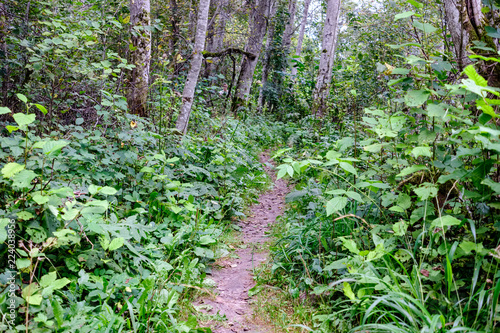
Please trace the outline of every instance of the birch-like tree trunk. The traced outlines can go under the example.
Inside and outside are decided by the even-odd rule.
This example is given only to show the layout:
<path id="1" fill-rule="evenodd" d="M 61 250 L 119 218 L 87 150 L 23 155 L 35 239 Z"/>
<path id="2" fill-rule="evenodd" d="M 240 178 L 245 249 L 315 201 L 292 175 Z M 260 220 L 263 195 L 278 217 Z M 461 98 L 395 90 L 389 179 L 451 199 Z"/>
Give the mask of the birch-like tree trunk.
<path id="1" fill-rule="evenodd" d="M 261 87 L 259 93 L 257 105 L 257 112 L 261 112 L 263 108 L 264 104 L 264 91 L 266 87 L 269 75 L 269 71 L 270 51 L 271 44 L 274 38 L 274 31 L 275 25 L 271 24 L 268 28 L 264 57 L 262 61 L 262 66 Z M 276 1 L 271 2 L 270 14 L 268 20 L 272 21 L 276 13 L 278 7 Z"/>
<path id="2" fill-rule="evenodd" d="M 240 106 L 242 106 L 246 104 L 250 90 L 256 65 L 262 48 L 262 43 L 267 30 L 269 9 L 271 0 L 257 0 L 252 9 L 249 36 L 245 51 L 246 51 L 256 56 L 256 58 L 252 60 L 245 56 L 242 62 L 240 71 L 235 90 L 235 94 L 231 108 L 234 113 Z"/>
<path id="3" fill-rule="evenodd" d="M 295 53 L 296 57 L 301 55 L 302 47 L 303 42 L 305 33 L 305 28 L 307 24 L 307 22 L 309 7 L 311 0 L 305 0 L 304 3 L 303 17 L 302 18 L 298 37 L 297 41 L 297 45 Z M 297 73 L 297 67 L 293 65 L 292 70 L 292 74 L 294 77 Z"/>
<path id="4" fill-rule="evenodd" d="M 469 35 L 464 26 L 464 21 L 466 17 L 466 8 L 464 0 L 444 0 L 445 16 L 446 24 L 449 30 L 454 47 L 454 51 L 458 66 L 459 66 L 459 71 L 463 71 L 464 65 L 468 61 L 466 49 L 469 39 Z"/>
<path id="5" fill-rule="evenodd" d="M 194 54 L 191 61 L 190 68 L 186 81 L 183 92 L 181 109 L 176 124 L 176 128 L 184 134 L 186 133 L 189 121 L 195 90 L 199 75 L 202 63 L 204 47 L 206 38 L 208 15 L 210 4 L 210 0 L 200 0 L 199 3 L 198 14 L 194 47 Z"/>
<path id="6" fill-rule="evenodd" d="M 151 55 L 151 33 L 149 29 L 150 23 L 150 0 L 130 0 L 130 13 L 131 35 L 132 46 L 136 49 L 130 53 L 130 61 L 136 67 L 131 71 L 129 81 L 129 87 L 127 95 L 127 99 L 129 111 L 142 117 L 146 116 L 146 106 L 148 91 L 149 72 Z"/>
<path id="7" fill-rule="evenodd" d="M 332 68 L 333 62 L 337 39 L 337 28 L 340 11 L 341 0 L 328 0 L 327 10 L 322 39 L 322 49 L 320 59 L 319 70 L 316 85 L 313 94 L 313 112 L 317 117 L 321 117 L 324 113 L 326 101 L 329 95 L 329 91 L 332 75 Z"/>
<path id="8" fill-rule="evenodd" d="M 288 13 L 289 11 L 289 18 L 287 23 L 285 29 L 283 36 L 282 44 L 285 51 L 287 55 L 291 45 L 291 40 L 293 36 L 295 28 L 295 23 L 294 25 L 295 20 L 296 6 L 296 0 L 289 0 Z"/>

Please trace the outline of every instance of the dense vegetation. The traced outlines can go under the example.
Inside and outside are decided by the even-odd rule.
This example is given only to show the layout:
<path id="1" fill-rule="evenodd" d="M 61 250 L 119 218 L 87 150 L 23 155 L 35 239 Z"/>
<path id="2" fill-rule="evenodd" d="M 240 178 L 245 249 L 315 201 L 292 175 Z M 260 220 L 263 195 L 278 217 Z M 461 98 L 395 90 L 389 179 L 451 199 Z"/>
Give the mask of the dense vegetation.
<path id="1" fill-rule="evenodd" d="M 266 148 L 273 152 L 278 178 L 287 178 L 294 189 L 286 196 L 288 207 L 275 228 L 270 263 L 260 268 L 251 295 L 266 300 L 258 310 L 279 331 L 352 332 L 500 332 L 500 306 L 500 104 L 499 1 L 459 0 L 461 38 L 466 41 L 460 49 L 447 1 L 413 1 L 343 2 L 332 50 L 323 50 L 325 17 L 339 1 L 207 1 L 151 1 L 149 25 L 136 25 L 132 6 L 121 1 L 18 1 L 0 4 L 0 127 L 0 330 L 10 332 L 210 332 L 191 302 L 213 287 L 206 275 L 214 261 L 231 253 L 225 237 L 238 228 L 233 223 L 271 182 L 257 157 Z M 146 101 L 134 97 L 140 65 L 133 59 L 146 41 L 150 42 Z M 199 33 L 203 5 L 210 5 L 202 40 Z M 294 33 L 305 17 L 308 28 L 299 43 Z M 328 83 L 321 87 L 317 74 L 325 64 Z M 186 135 L 178 121 L 186 115 L 190 125 Z M 250 75 L 249 93 L 243 93 L 245 75 Z M 284 306 L 274 306 L 269 296 L 276 297 Z M 198 44 L 206 43 L 203 59 Z M 194 76 L 192 95 L 186 90 Z M 250 63 L 256 72 L 243 73 Z M 204 66 L 194 74 L 197 60 Z"/>

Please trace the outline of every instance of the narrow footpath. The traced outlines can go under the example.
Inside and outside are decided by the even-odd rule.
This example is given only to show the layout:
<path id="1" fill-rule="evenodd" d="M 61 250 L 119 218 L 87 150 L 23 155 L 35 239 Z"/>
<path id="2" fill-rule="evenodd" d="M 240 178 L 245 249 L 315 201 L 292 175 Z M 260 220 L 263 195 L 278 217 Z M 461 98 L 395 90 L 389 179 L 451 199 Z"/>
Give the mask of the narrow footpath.
<path id="1" fill-rule="evenodd" d="M 267 235 L 270 227 L 283 212 L 285 196 L 288 191 L 286 182 L 282 179 L 276 180 L 274 169 L 270 163 L 270 157 L 266 152 L 260 155 L 260 161 L 264 164 L 265 170 L 273 181 L 271 189 L 261 195 L 258 203 L 250 207 L 250 215 L 244 220 L 236 223 L 241 229 L 240 237 L 244 245 L 233 253 L 235 258 L 224 258 L 223 263 L 224 268 L 213 270 L 211 278 L 215 281 L 217 286 L 214 292 L 216 299 L 204 298 L 195 305 L 208 315 L 226 316 L 227 321 L 213 321 L 211 325 L 214 333 L 245 332 L 261 333 L 269 332 L 269 329 L 258 324 L 258 320 L 253 319 L 253 313 L 248 292 L 255 284 L 253 278 L 253 270 L 268 259 L 268 249 L 262 246 L 270 239 Z"/>

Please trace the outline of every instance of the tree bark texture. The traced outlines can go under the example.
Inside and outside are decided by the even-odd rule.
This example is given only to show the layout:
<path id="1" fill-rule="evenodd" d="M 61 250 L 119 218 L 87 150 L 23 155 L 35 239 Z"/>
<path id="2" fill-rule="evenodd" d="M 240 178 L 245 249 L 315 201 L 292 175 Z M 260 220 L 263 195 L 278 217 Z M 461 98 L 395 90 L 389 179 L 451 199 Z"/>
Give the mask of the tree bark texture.
<path id="1" fill-rule="evenodd" d="M 187 130 L 196 86 L 201 68 L 203 58 L 203 54 L 206 37 L 210 0 L 200 0 L 199 3 L 198 14 L 194 47 L 194 54 L 191 61 L 190 67 L 183 92 L 181 109 L 177 120 L 176 127 L 179 131 L 185 134 Z"/>
<path id="2" fill-rule="evenodd" d="M 320 59 L 319 70 L 316 85 L 313 94 L 313 111 L 316 116 L 321 117 L 324 113 L 326 101 L 328 97 L 332 74 L 332 68 L 337 38 L 337 28 L 340 11 L 341 0 L 328 0 L 326 17 L 323 30 L 322 43 L 322 49 Z"/>
<path id="3" fill-rule="evenodd" d="M 240 74 L 238 78 L 235 90 L 235 95 L 231 108 L 234 113 L 240 106 L 246 104 L 250 90 L 256 65 L 262 48 L 262 43 L 267 30 L 269 9 L 271 0 L 257 0 L 252 10 L 249 36 L 245 50 L 257 56 L 254 60 L 244 57 L 241 65 Z"/>
<path id="4" fill-rule="evenodd" d="M 268 28 L 264 57 L 262 61 L 262 66 L 261 87 L 259 93 L 257 105 L 257 110 L 259 113 L 262 111 L 264 104 L 264 90 L 267 83 L 268 78 L 269 74 L 269 57 L 270 47 L 274 37 L 275 24 L 271 24 Z M 275 0 L 271 5 L 269 19 L 267 20 L 272 21 L 275 15 L 277 10 L 278 5 Z"/>
<path id="5" fill-rule="evenodd" d="M 217 6 L 214 10 L 213 16 L 211 20 L 211 24 L 209 24 L 208 29 L 206 45 L 206 51 L 212 53 L 220 52 L 223 50 L 225 33 L 227 21 L 229 20 L 229 0 L 218 0 Z M 220 60 L 217 59 L 210 62 L 206 62 L 206 69 L 204 75 L 206 78 L 213 74 Z M 212 6 L 215 7 L 215 3 L 216 2 L 212 1 Z"/>
<path id="6" fill-rule="evenodd" d="M 298 37 L 297 41 L 297 45 L 295 53 L 296 57 L 301 55 L 302 47 L 303 42 L 305 33 L 305 28 L 307 24 L 307 22 L 309 7 L 311 0 L 305 0 L 304 3 L 303 17 L 302 18 Z M 297 67 L 293 65 L 292 70 L 292 74 L 294 77 L 297 73 Z"/>
<path id="7" fill-rule="evenodd" d="M 148 91 L 149 72 L 151 55 L 151 33 L 149 29 L 150 23 L 150 0 L 130 0 L 130 13 L 131 35 L 132 46 L 136 49 L 130 53 L 131 63 L 136 66 L 130 73 L 128 94 L 127 99 L 129 111 L 142 117 L 146 116 L 146 106 Z"/>
<path id="8" fill-rule="evenodd" d="M 460 72 L 464 69 L 464 64 L 468 62 L 466 49 L 469 39 L 469 35 L 466 29 L 464 29 L 464 22 L 466 17 L 467 17 L 465 4 L 464 0 L 444 0 L 445 16 L 446 23 L 450 33 L 454 46 L 455 57 L 456 57 Z"/>
<path id="9" fill-rule="evenodd" d="M 288 10 L 289 14 L 289 18 L 287 23 L 285 29 L 283 36 L 283 47 L 288 56 L 289 50 L 291 45 L 291 41 L 295 30 L 295 26 L 294 21 L 295 23 L 296 4 L 296 0 L 289 0 L 289 5 Z"/>

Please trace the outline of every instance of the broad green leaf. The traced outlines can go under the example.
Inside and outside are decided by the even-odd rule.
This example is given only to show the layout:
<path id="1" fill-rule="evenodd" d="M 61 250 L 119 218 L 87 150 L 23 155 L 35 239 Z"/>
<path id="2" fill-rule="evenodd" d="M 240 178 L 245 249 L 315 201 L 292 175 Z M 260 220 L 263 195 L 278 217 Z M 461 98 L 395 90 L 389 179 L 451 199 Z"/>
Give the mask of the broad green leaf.
<path id="1" fill-rule="evenodd" d="M 403 177 L 418 171 L 425 170 L 427 170 L 427 167 L 423 165 L 417 165 L 409 167 L 408 167 L 402 170 L 396 177 Z"/>
<path id="2" fill-rule="evenodd" d="M 277 177 L 278 180 L 285 176 L 287 173 L 287 171 L 285 167 L 281 168 L 278 172 Z"/>
<path id="3" fill-rule="evenodd" d="M 432 157 L 432 153 L 430 147 L 414 147 L 411 153 L 415 158 L 421 157 L 419 156 Z"/>
<path id="4" fill-rule="evenodd" d="M 9 108 L 5 107 L 0 107 L 0 115 L 11 113 L 11 110 Z"/>
<path id="5" fill-rule="evenodd" d="M 396 75 L 406 75 L 410 73 L 410 70 L 405 68 L 395 68 L 392 72 L 391 74 Z"/>
<path id="6" fill-rule="evenodd" d="M 31 183 L 33 179 L 37 178 L 37 174 L 31 170 L 23 170 L 18 173 L 15 174 L 12 178 L 13 182 L 12 185 L 14 188 L 21 189 L 30 188 L 32 187 Z"/>
<path id="7" fill-rule="evenodd" d="M 22 291 L 22 296 L 29 304 L 34 305 L 40 305 L 43 299 L 42 295 L 39 292 L 40 288 L 39 287 L 36 283 L 31 283 L 31 284 L 25 287 Z"/>
<path id="8" fill-rule="evenodd" d="M 446 111 L 444 107 L 442 105 L 438 104 L 428 104 L 427 107 L 427 115 L 430 117 L 442 118 L 446 115 Z"/>
<path id="9" fill-rule="evenodd" d="M 329 216 L 336 212 L 341 210 L 346 206 L 348 202 L 347 198 L 342 196 L 342 197 L 339 196 L 334 198 L 327 202 L 326 207 L 327 216 Z"/>
<path id="10" fill-rule="evenodd" d="M 476 101 L 476 105 L 478 109 L 482 110 L 483 112 L 484 113 L 492 117 L 493 118 L 499 118 L 499 117 L 495 112 L 492 106 L 486 103 L 484 99 L 480 99 Z"/>
<path id="11" fill-rule="evenodd" d="M 492 189 L 497 195 L 500 195 L 500 183 L 495 182 L 492 180 L 488 178 L 485 178 L 481 183 L 481 184 L 486 185 Z"/>
<path id="12" fill-rule="evenodd" d="M 477 72 L 473 65 L 469 65 L 464 69 L 464 73 L 479 86 L 484 87 L 488 86 L 487 85 L 487 80 L 485 79 L 479 74 Z"/>
<path id="13" fill-rule="evenodd" d="M 49 155 L 55 153 L 59 151 L 63 148 L 69 144 L 70 143 L 63 140 L 56 140 L 58 141 L 50 140 L 52 141 L 47 141 L 43 146 L 43 152 L 45 155 Z"/>
<path id="14" fill-rule="evenodd" d="M 363 147 L 364 150 L 373 153 L 379 153 L 383 147 L 387 146 L 387 144 L 385 143 L 376 143 L 378 144 L 373 144 Z"/>
<path id="15" fill-rule="evenodd" d="M 418 29 L 423 31 L 425 33 L 432 33 L 438 30 L 436 28 L 431 24 L 427 23 L 423 23 L 419 21 L 413 21 L 413 26 Z"/>
<path id="16" fill-rule="evenodd" d="M 99 192 L 105 195 L 114 195 L 118 192 L 115 188 L 107 186 L 103 187 L 104 188 L 99 189 Z"/>
<path id="17" fill-rule="evenodd" d="M 113 251 L 123 246 L 124 244 L 124 238 L 122 237 L 118 237 L 120 238 L 114 238 L 110 243 L 108 247 L 109 252 L 110 251 Z"/>
<path id="18" fill-rule="evenodd" d="M 203 235 L 205 236 L 200 237 L 200 244 L 202 245 L 206 245 L 214 243 L 216 243 L 216 239 L 215 241 L 212 237 L 208 235 Z"/>
<path id="19" fill-rule="evenodd" d="M 352 191 L 348 191 L 347 190 L 346 195 L 352 199 L 353 199 L 361 203 L 364 203 L 364 201 L 359 193 Z"/>
<path id="20" fill-rule="evenodd" d="M 425 103 L 431 94 L 426 90 L 410 90 L 406 93 L 405 98 L 405 102 L 407 106 L 412 107 L 417 107 Z"/>
<path id="21" fill-rule="evenodd" d="M 90 186 L 89 184 L 88 190 L 91 195 L 95 194 L 96 192 L 97 194 L 98 188 L 99 190 L 98 186 L 97 186 L 93 184 L 91 184 Z"/>
<path id="22" fill-rule="evenodd" d="M 474 249 L 475 251 L 477 247 L 475 243 L 473 242 L 468 241 L 463 241 L 459 246 L 465 253 L 466 254 L 470 254 Z"/>
<path id="23" fill-rule="evenodd" d="M 11 133 L 18 130 L 20 128 L 16 126 L 7 125 L 9 126 L 6 126 L 6 130 L 7 129 L 9 133 Z"/>
<path id="24" fill-rule="evenodd" d="M 44 288 L 49 286 L 56 281 L 57 277 L 57 273 L 54 271 L 47 274 L 46 274 L 40 278 L 40 286 Z"/>
<path id="25" fill-rule="evenodd" d="M 13 115 L 13 117 L 17 124 L 18 124 L 19 128 L 24 129 L 26 128 L 26 126 L 32 123 L 36 120 L 36 115 L 34 114 L 29 114 L 27 115 L 23 113 L 17 113 Z"/>
<path id="26" fill-rule="evenodd" d="M 70 208 L 70 209 L 65 210 L 63 214 L 60 216 L 66 221 L 70 221 L 74 220 L 77 216 L 79 214 L 80 210 L 74 208 Z"/>
<path id="27" fill-rule="evenodd" d="M 410 208 L 412 203 L 411 201 L 411 197 L 405 193 L 400 193 L 397 198 L 396 203 L 397 205 L 404 209 L 408 209 Z"/>
<path id="28" fill-rule="evenodd" d="M 339 237 L 342 242 L 342 245 L 352 253 L 355 254 L 359 254 L 360 251 L 359 250 L 357 247 L 357 245 L 354 240 L 345 238 L 346 237 Z"/>
<path id="29" fill-rule="evenodd" d="M 413 11 L 409 11 L 402 13 L 395 15 L 394 21 L 395 20 L 403 19 L 414 15 L 415 15 L 415 12 Z"/>
<path id="30" fill-rule="evenodd" d="M 8 163 L 3 167 L 1 171 L 4 178 L 10 178 L 20 171 L 24 170 L 25 166 L 14 162 L 12 163 Z"/>
<path id="31" fill-rule="evenodd" d="M 19 258 L 17 259 L 16 260 L 16 267 L 20 270 L 26 268 L 30 266 L 31 262 L 29 259 L 23 258 Z"/>
<path id="32" fill-rule="evenodd" d="M 25 103 L 29 102 L 28 101 L 26 96 L 22 94 L 18 93 L 16 95 L 19 99 Z"/>
<path id="33" fill-rule="evenodd" d="M 423 8 L 423 4 L 415 0 L 407 0 L 407 2 L 414 6 L 414 7 L 419 8 Z"/>
<path id="34" fill-rule="evenodd" d="M 332 190 L 325 192 L 326 194 L 337 195 L 345 194 L 347 191 L 343 189 L 334 189 L 336 190 Z"/>
<path id="35" fill-rule="evenodd" d="M 430 183 L 424 183 L 419 187 L 414 189 L 415 194 L 417 194 L 420 199 L 420 200 L 424 201 L 430 199 L 428 198 L 433 198 L 437 195 L 438 191 L 438 187 L 437 187 Z"/>
<path id="36" fill-rule="evenodd" d="M 49 201 L 49 197 L 43 195 L 38 192 L 36 192 L 36 193 L 32 195 L 32 198 L 37 204 L 41 205 L 47 203 Z"/>
<path id="37" fill-rule="evenodd" d="M 393 229 L 395 235 L 398 236 L 404 236 L 406 233 L 408 228 L 408 224 L 405 221 L 401 220 L 393 225 L 392 229 Z"/>
<path id="38" fill-rule="evenodd" d="M 353 174 L 357 176 L 357 172 L 355 168 L 350 164 L 346 162 L 340 162 L 339 165 L 342 169 L 349 173 Z"/>
<path id="39" fill-rule="evenodd" d="M 33 219 L 35 216 L 31 213 L 27 211 L 16 212 L 17 217 L 21 220 L 26 221 Z"/>
<path id="40" fill-rule="evenodd" d="M 500 29 L 495 28 L 490 26 L 486 26 L 485 28 L 487 35 L 493 38 L 500 39 Z"/>
<path id="41" fill-rule="evenodd" d="M 337 159 L 342 155 L 341 153 L 333 150 L 331 150 L 326 153 L 326 157 L 328 160 L 332 160 Z"/>
<path id="42" fill-rule="evenodd" d="M 48 110 L 42 105 L 34 103 L 36 104 L 34 104 L 45 116 L 48 112 Z"/>
<path id="43" fill-rule="evenodd" d="M 449 226 L 460 225 L 461 223 L 461 221 L 454 217 L 449 215 L 444 215 L 446 216 L 443 216 L 434 220 L 433 221 L 431 225 L 433 227 L 444 227 Z"/>
<path id="44" fill-rule="evenodd" d="M 344 282 L 343 285 L 343 292 L 347 298 L 348 296 L 348 298 L 353 301 L 356 300 L 356 297 L 349 283 L 348 282 Z"/>

